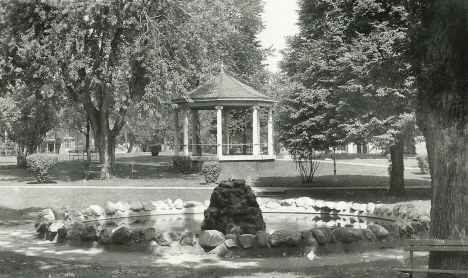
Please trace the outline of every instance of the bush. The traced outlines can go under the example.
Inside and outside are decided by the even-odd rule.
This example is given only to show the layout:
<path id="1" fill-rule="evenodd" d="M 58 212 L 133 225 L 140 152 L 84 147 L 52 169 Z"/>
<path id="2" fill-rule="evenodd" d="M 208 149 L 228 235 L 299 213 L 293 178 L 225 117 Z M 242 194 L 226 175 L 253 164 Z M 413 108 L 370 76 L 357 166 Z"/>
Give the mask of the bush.
<path id="1" fill-rule="evenodd" d="M 153 145 L 149 147 L 149 151 L 151 152 L 152 156 L 158 156 L 158 155 L 161 150 L 161 146 L 159 145 Z"/>
<path id="2" fill-rule="evenodd" d="M 217 180 L 220 174 L 221 170 L 220 163 L 218 162 L 205 162 L 202 167 L 202 170 L 206 183 L 215 183 Z"/>
<path id="3" fill-rule="evenodd" d="M 428 156 L 426 155 L 419 155 L 416 157 L 417 163 L 418 161 L 418 166 L 420 170 L 421 173 L 424 174 L 428 173 L 430 169 L 429 168 Z"/>
<path id="4" fill-rule="evenodd" d="M 31 168 L 36 178 L 39 183 L 46 183 L 49 179 L 49 173 L 51 169 L 55 166 L 58 161 L 58 158 L 54 156 L 47 155 L 41 154 L 33 154 L 27 157 L 27 161 Z"/>
<path id="5" fill-rule="evenodd" d="M 192 161 L 191 157 L 187 156 L 181 156 L 177 157 L 174 157 L 173 160 L 173 165 L 178 168 L 179 172 L 185 174 L 190 173 L 192 169 Z"/>

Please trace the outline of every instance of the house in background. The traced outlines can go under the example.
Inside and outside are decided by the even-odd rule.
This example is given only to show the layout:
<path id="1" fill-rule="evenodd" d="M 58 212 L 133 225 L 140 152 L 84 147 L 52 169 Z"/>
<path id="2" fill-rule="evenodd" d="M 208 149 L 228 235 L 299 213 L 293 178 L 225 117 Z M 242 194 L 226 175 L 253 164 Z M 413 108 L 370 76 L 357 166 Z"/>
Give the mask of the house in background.
<path id="1" fill-rule="evenodd" d="M 38 152 L 42 153 L 55 154 L 68 154 L 68 151 L 76 149 L 76 139 L 68 135 L 64 136 L 59 136 L 55 133 L 48 133 L 43 141 L 38 148 Z"/>

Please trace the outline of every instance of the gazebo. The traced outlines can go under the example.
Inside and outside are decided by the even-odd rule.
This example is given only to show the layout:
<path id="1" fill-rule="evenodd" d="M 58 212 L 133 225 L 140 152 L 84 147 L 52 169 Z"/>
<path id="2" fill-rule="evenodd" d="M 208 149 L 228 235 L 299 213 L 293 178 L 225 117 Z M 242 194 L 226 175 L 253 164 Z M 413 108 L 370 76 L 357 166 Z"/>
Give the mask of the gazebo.
<path id="1" fill-rule="evenodd" d="M 193 159 L 202 158 L 200 134 L 200 127 L 199 110 L 216 110 L 217 119 L 216 140 L 216 155 L 219 161 L 268 160 L 275 160 L 275 155 L 273 149 L 273 113 L 272 106 L 277 101 L 262 94 L 224 72 L 220 72 L 212 81 L 205 85 L 200 86 L 191 92 L 187 98 L 182 98 L 174 99 L 173 103 L 178 104 L 179 108 L 174 111 L 174 130 L 175 134 L 174 139 L 174 155 L 178 157 L 182 146 L 183 156 L 189 156 L 189 114 L 191 114 L 192 124 L 192 150 L 191 155 Z M 248 109 L 252 111 L 252 144 L 233 144 L 230 141 L 228 110 Z M 266 109 L 268 112 L 267 135 L 267 143 L 261 143 L 260 130 L 260 109 Z M 179 143 L 179 111 L 183 119 L 183 140 L 182 144 Z M 241 154 L 232 151 L 233 147 L 248 147 L 252 151 L 247 154 Z"/>

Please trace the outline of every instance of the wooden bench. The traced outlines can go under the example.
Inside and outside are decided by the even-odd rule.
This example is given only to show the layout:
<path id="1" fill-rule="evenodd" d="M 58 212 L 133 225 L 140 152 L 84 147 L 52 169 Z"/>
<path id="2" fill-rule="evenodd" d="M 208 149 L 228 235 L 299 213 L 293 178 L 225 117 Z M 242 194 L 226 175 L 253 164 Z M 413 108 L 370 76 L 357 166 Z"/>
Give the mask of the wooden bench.
<path id="1" fill-rule="evenodd" d="M 69 150 L 69 161 L 76 160 L 84 161 L 87 160 L 87 153 L 82 151 L 74 150 Z M 94 161 L 99 160 L 99 154 L 97 153 L 91 152 L 90 155 L 91 160 Z"/>
<path id="2" fill-rule="evenodd" d="M 402 277 L 402 273 L 408 273 L 410 278 L 412 278 L 414 273 L 427 273 L 444 274 L 448 274 L 452 275 L 461 274 L 468 275 L 468 270 L 461 270 L 425 269 L 414 269 L 413 251 L 422 251 L 429 252 L 427 251 L 446 252 L 468 252 L 468 241 L 460 240 L 450 240 L 428 239 L 411 239 L 406 241 L 405 245 L 404 250 L 410 252 L 410 260 L 411 268 L 399 268 L 395 270 L 400 272 L 399 277 Z"/>
<path id="3" fill-rule="evenodd" d="M 85 163 L 85 169 L 83 172 L 83 179 L 87 180 L 87 178 L 92 176 L 93 175 L 99 174 L 99 178 L 102 179 L 102 175 L 101 174 L 103 165 L 98 162 L 100 161 L 88 161 L 86 162 Z"/>
<path id="4" fill-rule="evenodd" d="M 131 167 L 131 172 L 132 178 L 136 176 L 138 176 L 139 172 L 140 171 L 135 170 L 134 165 L 132 162 L 131 164 L 129 164 L 130 169 Z"/>

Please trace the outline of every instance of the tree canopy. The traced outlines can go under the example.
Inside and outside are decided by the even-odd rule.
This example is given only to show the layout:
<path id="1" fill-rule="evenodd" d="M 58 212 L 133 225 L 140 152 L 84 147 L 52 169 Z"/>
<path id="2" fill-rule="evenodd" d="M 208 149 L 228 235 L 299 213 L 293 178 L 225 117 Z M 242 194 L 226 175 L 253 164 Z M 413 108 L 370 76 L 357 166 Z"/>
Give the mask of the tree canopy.
<path id="1" fill-rule="evenodd" d="M 411 104 L 415 94 L 415 78 L 412 72 L 412 61 L 409 52 L 409 41 L 408 28 L 412 19 L 407 10 L 406 1 L 360 0 L 356 1 L 342 0 L 336 1 L 328 0 L 300 1 L 299 20 L 300 33 L 290 38 L 281 67 L 291 80 L 303 87 L 304 94 L 291 93 L 287 98 L 286 102 L 302 97 L 301 107 L 317 118 L 321 118 L 324 124 L 318 125 L 314 122 L 308 121 L 308 117 L 295 119 L 295 124 L 308 126 L 308 130 L 316 136 L 322 136 L 322 140 L 336 145 L 345 142 L 387 144 L 403 147 L 403 130 L 414 121 L 414 110 Z M 308 101 L 317 101 L 317 105 L 310 105 Z M 401 151 L 401 164 L 403 152 Z M 403 182 L 402 175 L 399 180 Z"/>
<path id="2" fill-rule="evenodd" d="M 202 0 L 186 1 L 165 0 L 155 1 L 121 1 L 115 0 L 93 1 L 23 1 L 5 0 L 1 5 L 2 48 L 6 58 L 0 62 L 3 85 L 9 85 L 17 80 L 31 88 L 35 86 L 40 88 L 39 93 L 55 95 L 84 108 L 89 118 L 100 154 L 100 159 L 109 178 L 113 171 L 116 138 L 125 123 L 125 117 L 130 106 L 143 102 L 159 104 L 168 104 L 171 98 L 184 94 L 216 71 L 224 63 L 243 71 L 259 65 L 243 62 L 263 55 L 258 43 L 253 38 L 262 27 L 258 17 L 262 7 L 260 1 L 231 1 L 227 2 Z"/>

